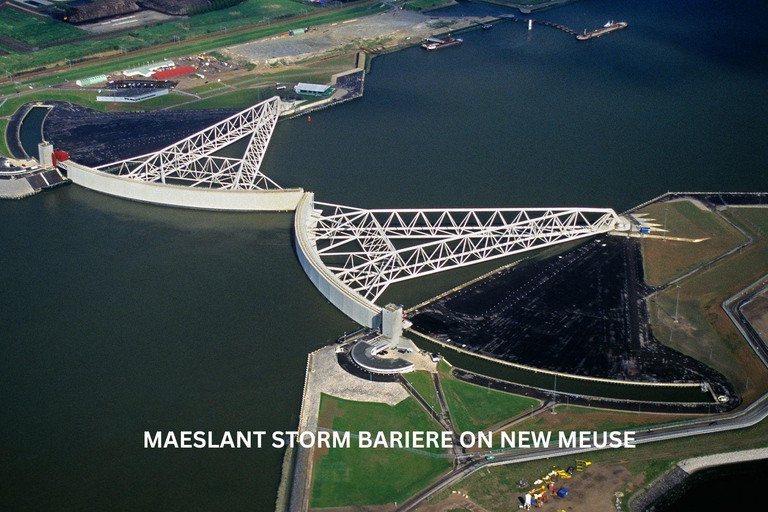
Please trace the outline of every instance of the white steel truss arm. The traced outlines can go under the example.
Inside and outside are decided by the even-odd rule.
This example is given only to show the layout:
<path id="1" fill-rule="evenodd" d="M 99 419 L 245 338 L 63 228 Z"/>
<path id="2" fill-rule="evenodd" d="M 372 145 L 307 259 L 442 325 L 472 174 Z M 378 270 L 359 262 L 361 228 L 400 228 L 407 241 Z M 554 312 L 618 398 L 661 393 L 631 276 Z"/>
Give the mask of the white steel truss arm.
<path id="1" fill-rule="evenodd" d="M 367 210 L 331 204 L 315 203 L 317 210 L 316 220 L 309 229 L 309 237 L 326 266 L 346 285 L 369 300 L 375 301 L 390 284 L 438 272 L 507 256 L 613 230 L 619 219 L 612 209 L 586 208 L 505 209 L 445 209 Z"/>
<path id="2" fill-rule="evenodd" d="M 100 166 L 96 169 L 142 181 L 168 183 L 197 187 L 249 190 L 281 189 L 277 184 L 259 171 L 263 158 L 272 135 L 280 112 L 280 99 L 275 96 L 238 113 L 159 151 Z M 248 140 L 243 156 L 239 157 L 216 155 L 218 151 L 244 138 Z"/>

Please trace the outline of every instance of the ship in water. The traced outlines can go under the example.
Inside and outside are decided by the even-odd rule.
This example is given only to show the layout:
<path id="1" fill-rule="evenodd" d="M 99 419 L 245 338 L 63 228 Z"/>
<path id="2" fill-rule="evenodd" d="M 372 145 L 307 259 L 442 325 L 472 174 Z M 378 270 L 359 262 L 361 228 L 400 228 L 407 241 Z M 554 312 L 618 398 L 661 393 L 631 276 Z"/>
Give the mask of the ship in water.
<path id="1" fill-rule="evenodd" d="M 425 49 L 430 51 L 449 47 L 461 44 L 463 40 L 459 38 L 451 38 L 444 40 L 439 39 L 430 37 L 425 39 L 421 46 Z"/>
<path id="2" fill-rule="evenodd" d="M 626 28 L 628 24 L 625 22 L 620 22 L 608 21 L 604 26 L 604 27 L 588 33 L 585 29 L 584 33 L 576 36 L 577 40 L 586 40 L 598 37 L 607 33 Z"/>

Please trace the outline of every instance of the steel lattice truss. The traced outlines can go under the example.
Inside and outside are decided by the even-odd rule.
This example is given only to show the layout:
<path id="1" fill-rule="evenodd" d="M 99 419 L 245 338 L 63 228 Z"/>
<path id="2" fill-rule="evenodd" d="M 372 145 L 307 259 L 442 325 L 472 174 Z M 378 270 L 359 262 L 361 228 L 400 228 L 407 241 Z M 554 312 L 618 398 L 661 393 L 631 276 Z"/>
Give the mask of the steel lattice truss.
<path id="1" fill-rule="evenodd" d="M 313 242 L 322 261 L 346 286 L 374 302 L 390 284 L 426 275 L 610 231 L 616 227 L 618 217 L 612 209 L 580 208 L 521 209 L 456 209 L 368 210 L 315 202 L 315 215 L 309 229 L 309 238 Z"/>
<path id="2" fill-rule="evenodd" d="M 277 184 L 259 171 L 260 166 L 275 127 L 280 111 L 280 101 L 278 97 L 273 97 L 158 151 L 97 167 L 100 170 L 142 181 L 178 184 L 194 187 L 251 190 L 281 189 Z M 247 145 L 241 157 L 224 156 L 216 153 L 242 138 L 247 138 Z"/>

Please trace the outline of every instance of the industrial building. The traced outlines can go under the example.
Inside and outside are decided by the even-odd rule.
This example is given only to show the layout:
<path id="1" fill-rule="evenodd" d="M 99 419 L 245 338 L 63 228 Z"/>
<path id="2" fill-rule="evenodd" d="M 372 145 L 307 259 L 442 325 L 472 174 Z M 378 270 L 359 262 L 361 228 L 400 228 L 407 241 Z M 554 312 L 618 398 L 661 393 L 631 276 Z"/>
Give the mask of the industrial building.
<path id="1" fill-rule="evenodd" d="M 76 85 L 81 87 L 85 87 L 101 83 L 108 82 L 108 77 L 104 74 L 95 76 L 76 80 Z"/>
<path id="2" fill-rule="evenodd" d="M 121 73 L 126 77 L 136 76 L 143 76 L 147 78 L 151 77 L 156 71 L 175 68 L 175 63 L 171 60 L 165 60 L 158 63 L 152 63 L 137 67 L 125 70 Z"/>
<path id="3" fill-rule="evenodd" d="M 108 90 L 98 94 L 96 99 L 100 102 L 115 102 L 134 103 L 146 100 L 152 98 L 168 94 L 169 89 L 165 88 L 119 88 L 121 89 Z"/>
<path id="4" fill-rule="evenodd" d="M 326 85 L 307 83 L 299 83 L 294 87 L 294 91 L 298 94 L 307 96 L 314 96 L 319 97 L 326 96 L 330 96 L 335 90 L 333 87 Z"/>

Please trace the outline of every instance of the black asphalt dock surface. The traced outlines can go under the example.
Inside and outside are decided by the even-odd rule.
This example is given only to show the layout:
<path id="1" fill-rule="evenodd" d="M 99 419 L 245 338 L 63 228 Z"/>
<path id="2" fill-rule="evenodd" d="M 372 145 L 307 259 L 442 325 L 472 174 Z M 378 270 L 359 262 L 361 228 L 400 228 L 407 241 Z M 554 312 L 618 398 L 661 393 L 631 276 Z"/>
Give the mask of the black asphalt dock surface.
<path id="1" fill-rule="evenodd" d="M 724 391 L 731 388 L 724 377 L 704 364 L 662 345 L 651 335 L 642 299 L 654 290 L 644 284 L 639 244 L 635 240 L 602 235 L 557 256 L 540 261 L 526 261 L 498 272 L 425 305 L 407 314 L 414 330 L 453 346 L 498 359 L 543 369 L 578 375 L 632 381 L 664 382 L 685 381 L 704 381 L 716 384 Z"/>
<path id="2" fill-rule="evenodd" d="M 54 146 L 67 152 L 74 161 L 87 166 L 96 166 L 148 153 L 159 150 L 208 127 L 238 112 L 240 109 L 185 110 L 170 110 L 147 112 L 101 112 L 65 102 L 54 102 L 55 106 L 48 115 L 43 128 L 45 139 L 53 142 Z"/>

